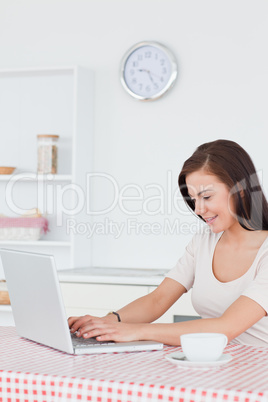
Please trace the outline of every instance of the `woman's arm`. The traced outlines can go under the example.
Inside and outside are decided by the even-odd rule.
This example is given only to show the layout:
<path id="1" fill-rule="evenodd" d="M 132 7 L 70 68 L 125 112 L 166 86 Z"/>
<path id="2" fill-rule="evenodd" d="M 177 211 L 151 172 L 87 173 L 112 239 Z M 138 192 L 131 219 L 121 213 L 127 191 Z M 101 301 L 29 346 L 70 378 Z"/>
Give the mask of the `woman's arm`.
<path id="1" fill-rule="evenodd" d="M 134 301 L 117 311 L 119 313 L 122 323 L 149 323 L 154 321 L 165 313 L 174 303 L 174 302 L 180 298 L 182 294 L 186 292 L 186 288 L 173 279 L 165 278 L 163 281 L 153 292 Z M 92 318 L 99 322 L 117 322 L 117 317 L 113 314 L 100 318 L 93 317 L 89 315 L 81 317 L 69 317 L 68 322 L 71 332 L 75 332 L 79 329 L 81 335 L 87 331 L 88 327 L 92 325 Z"/>
<path id="2" fill-rule="evenodd" d="M 206 332 L 217 332 L 227 334 L 229 341 L 236 337 L 245 331 L 266 315 L 265 310 L 257 303 L 251 299 L 245 296 L 240 296 L 225 312 L 220 318 L 203 319 L 177 323 L 165 324 L 129 323 L 108 323 L 103 320 L 97 321 L 93 319 L 80 329 L 80 336 L 87 338 L 96 336 L 98 340 L 103 341 L 110 340 L 117 341 L 153 340 L 172 345 L 180 345 L 180 336 L 185 333 Z"/>
<path id="3" fill-rule="evenodd" d="M 240 296 L 224 313 L 221 317 L 188 321 L 171 324 L 151 324 L 152 329 L 148 326 L 140 330 L 144 332 L 141 338 L 150 339 L 154 332 L 155 335 L 153 339 L 171 345 L 180 345 L 180 335 L 185 333 L 206 332 L 214 332 L 223 333 L 227 336 L 229 341 L 240 335 L 266 315 L 265 310 L 257 303 L 253 300 L 245 296 Z"/>
<path id="4" fill-rule="evenodd" d="M 176 281 L 166 277 L 163 281 L 153 292 L 134 301 L 117 311 L 120 315 L 122 322 L 129 323 L 149 323 L 154 321 L 163 315 L 186 291 L 185 287 Z"/>

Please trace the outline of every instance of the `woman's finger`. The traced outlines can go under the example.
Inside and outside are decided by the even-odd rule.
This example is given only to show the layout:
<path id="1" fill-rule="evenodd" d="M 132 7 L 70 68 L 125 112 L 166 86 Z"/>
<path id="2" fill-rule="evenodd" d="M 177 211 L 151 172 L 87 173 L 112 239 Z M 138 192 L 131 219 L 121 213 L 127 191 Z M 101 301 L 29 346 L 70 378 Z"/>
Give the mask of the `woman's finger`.
<path id="1" fill-rule="evenodd" d="M 69 326 L 72 333 L 76 332 L 79 329 L 85 325 L 86 325 L 91 322 L 91 321 L 93 318 L 92 316 L 86 315 L 87 316 L 78 317 L 74 317 L 74 319 L 72 320 L 70 320 Z"/>

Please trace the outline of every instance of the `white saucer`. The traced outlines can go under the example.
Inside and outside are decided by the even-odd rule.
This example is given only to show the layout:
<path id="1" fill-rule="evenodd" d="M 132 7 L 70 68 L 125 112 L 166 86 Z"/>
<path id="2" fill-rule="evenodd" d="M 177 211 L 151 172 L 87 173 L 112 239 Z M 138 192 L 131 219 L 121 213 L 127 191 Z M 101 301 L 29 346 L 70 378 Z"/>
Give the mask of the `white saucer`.
<path id="1" fill-rule="evenodd" d="M 232 356 L 228 354 L 222 354 L 220 358 L 218 360 L 214 361 L 200 362 L 190 361 L 186 359 L 185 355 L 181 352 L 175 352 L 165 356 L 166 359 L 172 363 L 175 364 L 180 367 L 181 367 L 204 368 L 209 367 L 219 366 L 227 363 L 231 361 L 232 360 Z"/>

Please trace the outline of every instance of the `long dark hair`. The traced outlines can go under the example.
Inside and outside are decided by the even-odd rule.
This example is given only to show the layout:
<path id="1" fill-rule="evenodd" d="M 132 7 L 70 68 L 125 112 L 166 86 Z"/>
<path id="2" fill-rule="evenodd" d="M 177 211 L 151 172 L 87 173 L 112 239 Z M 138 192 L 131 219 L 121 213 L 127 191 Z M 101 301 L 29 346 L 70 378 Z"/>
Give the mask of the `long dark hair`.
<path id="1" fill-rule="evenodd" d="M 199 170 L 203 170 L 218 177 L 222 183 L 225 183 L 230 190 L 230 192 L 234 199 L 236 211 L 236 216 L 240 224 L 244 229 L 251 230 L 268 230 L 268 206 L 266 198 L 261 187 L 255 167 L 248 153 L 239 145 L 235 142 L 221 139 L 211 142 L 209 142 L 199 146 L 190 158 L 186 160 L 183 166 L 178 179 L 180 191 L 186 203 L 194 212 L 195 206 L 188 193 L 186 182 L 186 176 Z"/>

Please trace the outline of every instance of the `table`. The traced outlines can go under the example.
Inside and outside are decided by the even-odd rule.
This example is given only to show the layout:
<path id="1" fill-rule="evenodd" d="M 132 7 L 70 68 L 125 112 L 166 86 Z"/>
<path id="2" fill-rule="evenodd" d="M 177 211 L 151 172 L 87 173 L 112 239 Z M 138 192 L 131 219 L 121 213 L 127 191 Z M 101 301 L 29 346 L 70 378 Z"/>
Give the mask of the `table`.
<path id="1" fill-rule="evenodd" d="M 119 353 L 81 356 L 74 356 L 63 353 L 21 338 L 17 335 L 14 327 L 0 327 L 0 401 L 59 402 L 68 401 L 125 402 L 165 401 L 172 402 L 268 402 L 268 348 L 258 348 L 233 344 L 229 344 L 224 352 L 233 355 L 233 360 L 225 365 L 207 369 L 179 368 L 165 359 L 165 355 L 175 351 L 181 351 L 179 347 L 164 346 L 164 351 Z"/>

